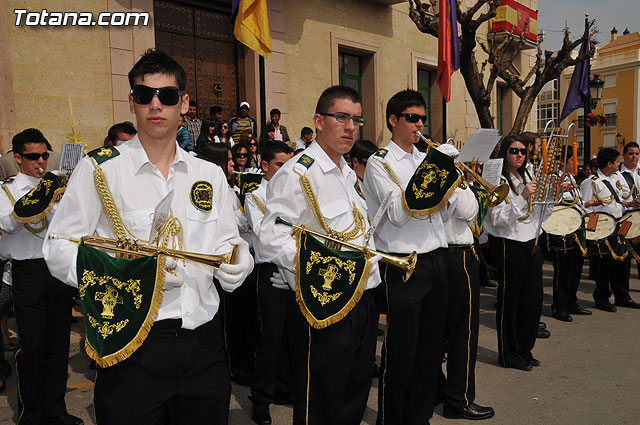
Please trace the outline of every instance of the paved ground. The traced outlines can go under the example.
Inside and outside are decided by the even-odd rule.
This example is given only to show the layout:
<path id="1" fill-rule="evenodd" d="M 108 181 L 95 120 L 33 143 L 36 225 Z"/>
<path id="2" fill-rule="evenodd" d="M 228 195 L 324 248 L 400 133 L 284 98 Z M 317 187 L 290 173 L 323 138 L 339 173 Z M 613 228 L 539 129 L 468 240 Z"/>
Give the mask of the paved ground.
<path id="1" fill-rule="evenodd" d="M 545 295 L 542 320 L 546 322 L 552 334 L 550 339 L 537 341 L 533 354 L 544 364 L 530 372 L 500 368 L 497 363 L 497 340 L 495 332 L 495 289 L 481 289 L 480 340 L 477 367 L 477 403 L 491 406 L 497 411 L 495 418 L 482 423 L 496 424 L 640 424 L 640 310 L 620 309 L 614 314 L 593 309 L 593 316 L 574 316 L 574 322 L 566 323 L 555 320 L 550 315 L 552 268 L 548 265 L 544 265 Z M 92 391 L 95 373 L 88 368 L 89 361 L 82 349 L 82 320 L 74 326 L 71 341 L 70 374 L 66 399 L 69 412 L 84 418 L 86 424 L 93 424 Z M 230 410 L 230 425 L 252 424 L 250 417 L 250 404 L 247 398 L 248 389 L 234 385 Z M 16 381 L 15 375 L 8 380 L 6 393 L 0 395 L 0 424 L 15 423 L 17 406 Z M 375 425 L 378 381 L 374 379 L 363 423 Z M 578 295 L 584 307 L 592 308 L 591 294 L 595 284 L 584 276 Z M 272 410 L 273 424 L 291 424 L 292 408 L 273 406 Z M 631 296 L 640 302 L 640 282 L 636 279 L 634 266 Z M 431 424 L 456 423 L 442 417 L 442 405 L 437 408 Z"/>

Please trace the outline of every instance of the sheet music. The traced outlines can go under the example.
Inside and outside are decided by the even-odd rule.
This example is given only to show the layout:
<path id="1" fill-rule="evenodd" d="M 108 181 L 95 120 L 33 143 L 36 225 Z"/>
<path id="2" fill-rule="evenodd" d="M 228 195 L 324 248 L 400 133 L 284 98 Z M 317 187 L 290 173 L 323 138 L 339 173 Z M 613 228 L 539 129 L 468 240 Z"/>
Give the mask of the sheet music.
<path id="1" fill-rule="evenodd" d="M 497 144 L 501 137 L 499 134 L 498 130 L 492 129 L 480 128 L 477 132 L 469 136 L 457 158 L 458 161 L 463 162 L 470 162 L 474 161 L 479 162 L 486 162 Z"/>
<path id="2" fill-rule="evenodd" d="M 81 160 L 84 154 L 84 144 L 78 143 L 63 143 L 62 145 L 60 163 L 60 167 L 59 167 L 61 171 L 72 171 L 80 160 Z"/>
<path id="3" fill-rule="evenodd" d="M 494 186 L 499 186 L 503 165 L 503 158 L 498 158 L 496 159 L 492 159 L 485 161 L 483 165 L 482 176 L 488 183 Z"/>

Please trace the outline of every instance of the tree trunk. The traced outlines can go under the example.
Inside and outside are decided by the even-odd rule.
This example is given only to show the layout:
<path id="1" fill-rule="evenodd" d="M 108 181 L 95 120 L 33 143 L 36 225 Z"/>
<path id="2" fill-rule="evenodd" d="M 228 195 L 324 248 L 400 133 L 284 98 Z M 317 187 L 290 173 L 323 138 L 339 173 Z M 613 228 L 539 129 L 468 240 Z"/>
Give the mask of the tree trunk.
<path id="1" fill-rule="evenodd" d="M 490 111 L 491 101 L 490 96 L 486 96 L 486 90 L 482 75 L 478 70 L 478 65 L 475 58 L 474 49 L 476 45 L 474 34 L 466 32 L 464 26 L 462 29 L 463 35 L 460 50 L 460 58 L 461 62 L 460 71 L 464 79 L 467 90 L 474 104 L 481 128 L 494 128 L 493 118 Z"/>
<path id="2" fill-rule="evenodd" d="M 515 135 L 519 134 L 523 132 L 528 120 L 531 111 L 534 104 L 536 100 L 536 95 L 540 90 L 532 90 L 529 87 L 525 92 L 521 99 L 512 128 L 509 135 Z M 534 132 L 538 130 L 536 129 Z"/>

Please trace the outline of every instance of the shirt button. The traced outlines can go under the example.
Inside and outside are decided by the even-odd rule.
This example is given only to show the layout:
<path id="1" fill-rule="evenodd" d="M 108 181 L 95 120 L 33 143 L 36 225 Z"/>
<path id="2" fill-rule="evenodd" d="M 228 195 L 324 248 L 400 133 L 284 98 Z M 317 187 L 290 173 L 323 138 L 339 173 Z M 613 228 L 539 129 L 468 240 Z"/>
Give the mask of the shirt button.
<path id="1" fill-rule="evenodd" d="M 136 222 L 132 222 L 132 226 L 136 226 Z"/>
<path id="2" fill-rule="evenodd" d="M 183 284 L 183 288 L 186 289 L 187 287 L 187 285 L 185 284 Z"/>
<path id="3" fill-rule="evenodd" d="M 190 312 L 186 311 L 188 312 L 185 312 L 185 316 L 190 316 Z"/>

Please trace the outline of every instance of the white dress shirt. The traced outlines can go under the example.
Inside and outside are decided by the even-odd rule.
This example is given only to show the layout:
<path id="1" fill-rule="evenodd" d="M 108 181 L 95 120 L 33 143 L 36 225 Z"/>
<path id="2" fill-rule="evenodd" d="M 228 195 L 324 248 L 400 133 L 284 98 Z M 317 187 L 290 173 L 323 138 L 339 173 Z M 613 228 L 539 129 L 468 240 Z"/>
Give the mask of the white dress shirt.
<path id="1" fill-rule="evenodd" d="M 0 258 L 5 259 L 25 260 L 43 258 L 42 251 L 43 240 L 45 236 L 46 229 L 39 233 L 35 234 L 25 228 L 23 223 L 16 221 L 11 215 L 14 207 L 6 192 L 0 188 L 0 230 L 2 233 L 2 238 L 0 242 Z M 40 180 L 40 178 L 29 176 L 22 173 L 18 173 L 11 182 L 6 183 L 13 197 L 16 201 L 33 189 Z M 41 222 L 30 224 L 34 228 L 40 228 L 42 224 L 42 220 Z M 51 218 L 57 205 L 54 206 L 47 217 Z"/>
<path id="2" fill-rule="evenodd" d="M 596 198 L 596 191 L 599 198 L 607 201 L 612 200 L 612 202 L 602 205 L 592 206 L 586 209 L 591 212 L 605 212 L 611 214 L 616 218 L 620 218 L 624 211 L 624 206 L 613 198 L 611 192 L 604 182 L 604 180 L 607 180 L 618 196 L 618 200 L 622 200 L 623 193 L 629 193 L 629 189 L 623 177 L 620 183 L 621 189 L 616 186 L 620 179 L 615 175 L 619 172 L 613 173 L 609 176 L 605 176 L 599 169 L 596 174 L 591 176 L 588 180 L 590 184 L 581 185 L 582 197 L 584 203 Z"/>
<path id="3" fill-rule="evenodd" d="M 120 155 L 107 160 L 100 165 L 106 176 L 115 202 L 121 214 L 124 223 L 137 239 L 146 240 L 150 234 L 154 208 L 170 191 L 174 191 L 171 207 L 172 215 L 179 219 L 183 229 L 183 250 L 209 254 L 225 254 L 232 250 L 229 240 L 238 236 L 238 228 L 233 209 L 233 197 L 222 169 L 214 164 L 192 157 L 176 145 L 175 157 L 170 166 L 167 180 L 149 160 L 137 136 L 126 144 L 117 148 Z M 85 157 L 75 168 L 65 194 L 49 227 L 49 232 L 75 238 L 91 235 L 113 238 L 112 232 L 103 211 L 93 180 L 94 166 L 90 157 Z M 165 291 L 156 320 L 171 319 L 182 319 L 182 328 L 193 329 L 211 320 L 219 309 L 220 297 L 213 284 L 214 268 L 196 263 L 177 261 L 177 270 L 184 278 L 184 285 Z M 77 286 L 76 265 L 77 245 L 65 240 L 50 240 L 46 239 L 43 250 L 49 269 L 54 276 L 72 286 Z M 193 184 L 204 180 L 212 185 L 212 207 L 210 211 L 199 210 L 191 200 L 190 196 Z"/>
<path id="4" fill-rule="evenodd" d="M 627 172 L 631 175 L 634 184 L 636 188 L 636 189 L 640 189 L 640 166 L 638 166 L 633 170 L 629 169 L 623 164 L 621 164 L 620 171 L 620 173 L 625 181 L 626 183 L 626 179 L 624 179 L 624 173 Z M 627 185 L 628 187 L 628 183 L 627 181 Z M 634 188 L 629 188 L 632 189 Z"/>
<path id="5" fill-rule="evenodd" d="M 477 200 L 472 190 L 467 187 L 466 189 L 458 188 L 455 189 L 456 196 L 453 202 L 451 202 L 449 207 L 452 211 L 451 217 L 444 223 L 444 228 L 448 244 L 457 245 L 470 245 L 474 243 L 473 233 L 469 225 L 469 221 L 474 220 L 478 213 L 479 207 Z"/>
<path id="6" fill-rule="evenodd" d="M 244 208 L 246 217 L 250 231 L 253 235 L 253 240 L 258 241 L 261 227 L 264 216 L 264 210 L 266 203 L 266 196 L 268 183 L 267 179 L 263 179 L 257 188 L 251 192 L 246 194 L 245 199 L 245 204 Z M 265 263 L 260 254 L 260 249 L 255 250 L 255 259 L 256 263 Z"/>
<path id="7" fill-rule="evenodd" d="M 346 230 L 354 222 L 353 211 L 354 204 L 366 219 L 367 214 L 365 202 L 355 190 L 356 175 L 343 158 L 340 159 L 340 169 L 328 156 L 317 142 L 313 142 L 305 151 L 295 156 L 281 167 L 271 180 L 266 189 L 266 211 L 259 233 L 259 242 L 257 250 L 262 261 L 277 264 L 281 270 L 286 270 L 289 275 L 284 277 L 293 289 L 293 285 L 290 278 L 295 269 L 294 260 L 297 251 L 295 239 L 291 235 L 292 229 L 286 225 L 274 223 L 277 216 L 295 225 L 303 225 L 312 230 L 324 233 L 302 191 L 299 173 L 308 177 L 315 192 L 322 215 L 329 226 L 338 231 Z M 375 288 L 380 282 L 379 268 L 374 265 L 371 269 L 366 289 Z M 315 160 L 308 168 L 297 162 L 303 154 Z M 360 246 L 364 245 L 365 235 L 361 235 L 350 242 Z M 375 248 L 373 242 L 370 247 Z"/>
<path id="8" fill-rule="evenodd" d="M 370 157 L 367 163 L 362 188 L 368 206 L 370 219 L 375 217 L 380 205 L 389 193 L 393 193 L 393 199 L 385 214 L 381 220 L 374 234 L 374 239 L 378 249 L 385 252 L 400 253 L 409 253 L 415 250 L 418 254 L 431 252 L 440 247 L 447 247 L 447 240 L 444 230 L 443 221 L 449 218 L 444 209 L 429 216 L 419 217 L 413 217 L 406 212 L 402 204 L 401 195 L 415 171 L 426 155 L 419 151 L 414 145 L 411 153 L 405 152 L 391 140 L 385 148 L 389 151 L 384 158 L 375 154 Z M 385 161 L 393 171 L 401 187 L 395 184 L 383 164 Z M 454 192 L 448 202 L 453 202 L 456 196 Z"/>
<path id="9" fill-rule="evenodd" d="M 511 174 L 510 177 L 516 189 L 515 193 L 511 188 L 508 196 L 509 204 L 504 201 L 495 207 L 489 207 L 483 226 L 488 234 L 497 237 L 522 242 L 526 242 L 535 239 L 540 229 L 540 223 L 545 221 L 553 212 L 553 205 L 534 205 L 530 215 L 526 220 L 520 221 L 519 219 L 527 214 L 528 210 L 529 198 L 525 199 L 521 194 L 525 186 L 525 181 L 521 180 L 519 176 Z M 526 178 L 527 183 L 530 180 Z"/>

